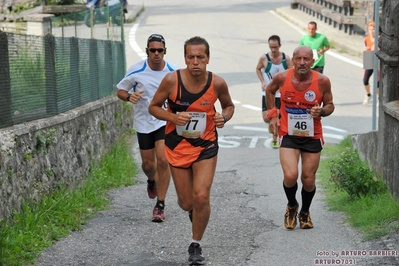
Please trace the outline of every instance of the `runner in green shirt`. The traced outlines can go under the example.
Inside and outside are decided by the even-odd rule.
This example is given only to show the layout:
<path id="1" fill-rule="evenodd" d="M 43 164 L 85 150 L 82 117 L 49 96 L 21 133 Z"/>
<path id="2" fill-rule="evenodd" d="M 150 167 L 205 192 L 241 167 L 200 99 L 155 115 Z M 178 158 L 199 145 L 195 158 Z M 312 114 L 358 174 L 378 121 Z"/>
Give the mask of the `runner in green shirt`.
<path id="1" fill-rule="evenodd" d="M 320 33 L 316 33 L 317 27 L 317 23 L 313 21 L 308 23 L 308 29 L 307 27 L 308 34 L 302 36 L 300 41 L 300 45 L 305 45 L 312 49 L 315 62 L 311 68 L 319 73 L 323 73 L 325 62 L 324 56 L 325 52 L 329 50 L 330 46 L 329 42 L 326 36 Z"/>

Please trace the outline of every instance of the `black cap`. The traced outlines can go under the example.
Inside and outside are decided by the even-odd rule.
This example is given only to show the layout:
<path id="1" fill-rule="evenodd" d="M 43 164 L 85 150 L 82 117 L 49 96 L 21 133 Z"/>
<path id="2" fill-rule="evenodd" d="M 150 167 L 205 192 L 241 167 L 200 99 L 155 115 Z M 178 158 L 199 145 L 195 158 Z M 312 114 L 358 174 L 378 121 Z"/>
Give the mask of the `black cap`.
<path id="1" fill-rule="evenodd" d="M 157 41 L 163 43 L 165 46 L 165 40 L 163 36 L 159 34 L 153 34 L 149 36 L 147 42 L 147 46 L 148 46 L 150 42 Z"/>

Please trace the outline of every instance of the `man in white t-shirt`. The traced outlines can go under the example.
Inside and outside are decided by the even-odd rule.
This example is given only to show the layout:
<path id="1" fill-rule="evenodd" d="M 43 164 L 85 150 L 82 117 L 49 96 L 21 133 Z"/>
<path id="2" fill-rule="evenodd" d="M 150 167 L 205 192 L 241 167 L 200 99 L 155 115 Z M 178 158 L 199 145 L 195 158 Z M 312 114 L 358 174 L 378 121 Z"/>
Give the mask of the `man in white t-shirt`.
<path id="1" fill-rule="evenodd" d="M 148 37 L 146 49 L 147 59 L 138 62 L 129 67 L 126 75 L 117 85 L 118 90 L 117 95 L 121 100 L 127 101 L 133 104 L 134 112 L 134 118 L 133 127 L 136 131 L 142 162 L 142 167 L 143 171 L 147 177 L 147 192 L 149 197 L 153 198 L 157 197 L 157 202 L 153 210 L 152 222 L 163 222 L 165 218 L 164 208 L 166 195 L 170 181 L 170 174 L 169 165 L 165 156 L 164 147 L 165 129 L 166 121 L 155 119 L 148 111 L 149 105 L 161 81 L 166 74 L 178 69 L 177 66 L 163 59 L 166 53 L 165 40 L 163 36 L 159 34 L 153 34 Z"/>
<path id="2" fill-rule="evenodd" d="M 281 46 L 281 42 L 280 37 L 276 35 L 273 35 L 269 37 L 268 41 L 270 52 L 262 54 L 260 58 L 256 67 L 256 72 L 258 77 L 261 82 L 262 98 L 262 115 L 264 122 L 269 123 L 267 117 L 266 94 L 266 88 L 276 74 L 285 70 L 293 66 L 291 58 L 287 55 L 279 50 Z M 273 135 L 272 140 L 272 147 L 276 149 L 279 148 L 279 144 L 277 140 L 277 135 Z M 281 93 L 277 92 L 275 102 L 276 107 L 279 108 L 280 106 L 280 94 Z"/>

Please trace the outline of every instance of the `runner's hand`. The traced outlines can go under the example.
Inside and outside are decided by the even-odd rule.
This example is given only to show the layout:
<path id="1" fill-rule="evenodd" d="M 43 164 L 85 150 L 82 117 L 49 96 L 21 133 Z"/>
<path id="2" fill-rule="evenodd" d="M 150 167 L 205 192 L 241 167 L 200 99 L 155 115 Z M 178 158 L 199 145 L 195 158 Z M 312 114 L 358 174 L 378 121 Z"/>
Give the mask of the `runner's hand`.
<path id="1" fill-rule="evenodd" d="M 176 113 L 176 115 L 174 117 L 174 121 L 173 121 L 176 125 L 180 126 L 184 126 L 185 125 L 190 121 L 192 117 L 186 112 L 178 112 L 180 113 Z"/>
<path id="2" fill-rule="evenodd" d="M 223 128 L 225 123 L 224 120 L 224 119 L 223 115 L 217 112 L 216 112 L 215 116 L 213 118 L 215 124 L 217 128 Z"/>
<path id="3" fill-rule="evenodd" d="M 130 98 L 130 102 L 132 102 L 134 104 L 138 102 L 142 97 L 142 94 L 145 92 L 143 91 L 138 91 L 134 92 L 133 94 L 131 94 Z"/>

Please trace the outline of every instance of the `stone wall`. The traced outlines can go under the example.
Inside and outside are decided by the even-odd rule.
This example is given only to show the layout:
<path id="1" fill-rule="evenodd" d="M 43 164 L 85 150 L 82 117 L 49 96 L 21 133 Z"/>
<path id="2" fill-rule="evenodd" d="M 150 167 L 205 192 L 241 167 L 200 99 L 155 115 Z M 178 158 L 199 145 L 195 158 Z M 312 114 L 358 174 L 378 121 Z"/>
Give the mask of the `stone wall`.
<path id="1" fill-rule="evenodd" d="M 88 104 L 51 118 L 29 122 L 0 130 L 0 220 L 10 217 L 13 210 L 19 211 L 22 203 L 26 201 L 35 201 L 47 193 L 63 185 L 74 187 L 89 174 L 92 163 L 98 161 L 112 146 L 124 132 L 132 127 L 133 122 L 132 107 L 114 96 L 110 96 L 101 100 Z"/>
<path id="2" fill-rule="evenodd" d="M 392 194 L 395 198 L 399 198 L 399 147 L 398 143 L 399 123 L 399 0 L 383 0 L 382 17 L 380 24 L 381 32 L 379 40 L 379 50 L 376 55 L 380 61 L 380 78 L 378 120 L 378 131 L 354 136 L 352 138 L 354 146 L 359 152 L 360 157 L 368 162 L 372 170 L 382 177 L 387 184 Z"/>

